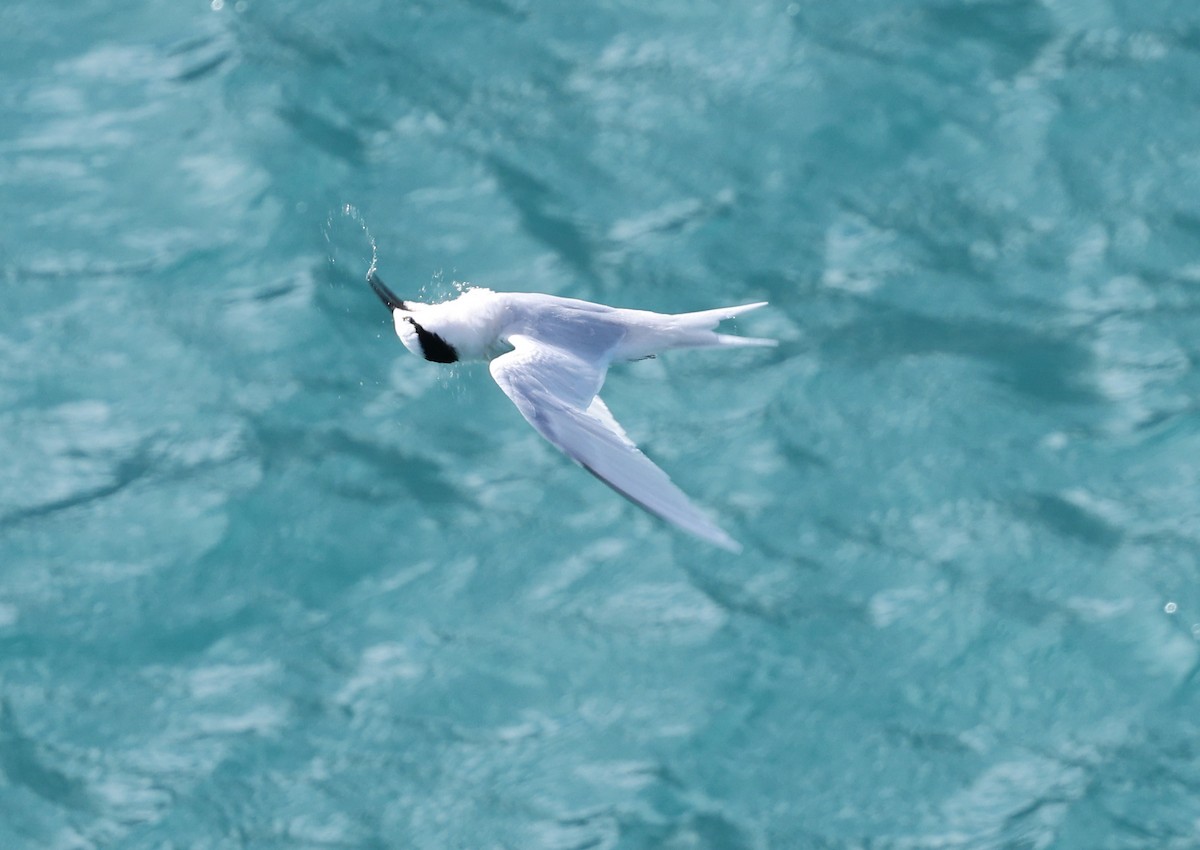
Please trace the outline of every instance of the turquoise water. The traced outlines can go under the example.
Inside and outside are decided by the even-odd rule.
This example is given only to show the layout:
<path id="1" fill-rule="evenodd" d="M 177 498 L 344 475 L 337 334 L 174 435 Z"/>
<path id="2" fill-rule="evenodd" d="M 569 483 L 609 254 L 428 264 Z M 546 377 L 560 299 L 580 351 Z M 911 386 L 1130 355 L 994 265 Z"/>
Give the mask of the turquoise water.
<path id="1" fill-rule="evenodd" d="M 109 848 L 1169 848 L 1200 847 L 1200 6 L 1155 0 L 563 3 L 508 0 L 409 3 L 181 2 L 47 4 L 16 0 L 0 10 L 0 271 L 0 848 Z M 678 354 L 613 368 L 604 395 L 631 435 L 747 548 L 737 557 L 681 535 L 631 506 L 541 442 L 478 365 L 438 368 L 404 352 L 363 278 L 373 250 L 383 278 L 404 297 L 449 298 L 463 282 L 674 312 L 769 299 L 733 331 L 779 338 L 779 349 Z"/>

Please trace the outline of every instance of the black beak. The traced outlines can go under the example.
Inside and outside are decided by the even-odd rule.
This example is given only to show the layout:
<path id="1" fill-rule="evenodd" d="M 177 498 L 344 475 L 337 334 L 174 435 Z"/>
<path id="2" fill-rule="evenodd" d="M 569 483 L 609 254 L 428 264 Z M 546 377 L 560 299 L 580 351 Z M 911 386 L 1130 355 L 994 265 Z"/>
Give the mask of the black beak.
<path id="1" fill-rule="evenodd" d="M 368 282 L 381 301 L 392 311 L 399 309 L 402 310 L 407 310 L 405 302 L 396 296 L 382 281 L 373 270 L 368 276 Z"/>

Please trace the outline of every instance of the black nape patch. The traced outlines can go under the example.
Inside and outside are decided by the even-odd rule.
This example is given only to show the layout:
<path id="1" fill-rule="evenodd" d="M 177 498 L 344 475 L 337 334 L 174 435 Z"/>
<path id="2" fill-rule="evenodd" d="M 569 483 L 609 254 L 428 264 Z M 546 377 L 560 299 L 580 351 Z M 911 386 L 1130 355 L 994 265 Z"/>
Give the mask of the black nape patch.
<path id="1" fill-rule="evenodd" d="M 439 335 L 425 329 L 409 316 L 408 320 L 415 330 L 425 359 L 432 362 L 445 363 L 455 363 L 459 359 L 456 350 Z"/>

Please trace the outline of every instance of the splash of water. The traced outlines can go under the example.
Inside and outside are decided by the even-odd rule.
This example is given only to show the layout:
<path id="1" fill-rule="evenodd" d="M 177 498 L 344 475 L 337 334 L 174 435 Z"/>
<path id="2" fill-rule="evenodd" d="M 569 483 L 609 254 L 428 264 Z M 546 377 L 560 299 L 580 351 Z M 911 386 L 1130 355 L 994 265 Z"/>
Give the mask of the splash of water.
<path id="1" fill-rule="evenodd" d="M 367 279 L 377 271 L 378 261 L 378 245 L 367 224 L 365 218 L 359 209 L 350 203 L 346 203 L 336 212 L 330 213 L 323 230 L 325 238 L 330 247 L 328 260 L 331 265 L 338 265 L 338 254 L 344 249 L 338 236 L 339 222 L 347 219 L 357 225 L 358 229 L 366 239 L 370 249 L 370 260 L 365 275 Z"/>
<path id="2" fill-rule="evenodd" d="M 362 212 L 354 204 L 346 203 L 328 215 L 323 231 L 326 241 L 330 247 L 328 258 L 330 265 L 348 265 L 341 257 L 347 250 L 347 242 L 357 236 L 348 238 L 339 232 L 343 227 L 342 222 L 350 221 L 366 240 L 370 248 L 370 258 L 365 275 L 367 279 L 378 270 L 378 244 L 370 229 Z M 416 300 L 435 301 L 448 296 L 459 295 L 473 287 L 471 283 L 454 279 L 447 282 L 443 271 L 439 269 L 433 273 L 428 281 L 420 286 L 416 293 Z M 354 256 L 352 262 L 357 263 L 360 257 Z"/>

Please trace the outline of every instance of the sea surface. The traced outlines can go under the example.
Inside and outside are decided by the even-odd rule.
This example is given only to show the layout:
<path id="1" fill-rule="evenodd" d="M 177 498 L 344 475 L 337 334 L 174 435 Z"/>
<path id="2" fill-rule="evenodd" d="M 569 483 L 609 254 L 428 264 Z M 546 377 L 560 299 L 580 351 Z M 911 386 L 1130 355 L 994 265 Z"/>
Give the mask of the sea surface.
<path id="1" fill-rule="evenodd" d="M 4 2 L 0 14 L 0 849 L 422 848 L 588 850 L 1200 848 L 1200 4 L 1178 0 L 594 0 Z M 677 353 L 612 368 L 603 395 L 631 437 L 746 548 L 736 557 L 657 522 L 570 463 L 531 430 L 479 364 L 441 367 L 408 355 L 364 279 L 370 263 L 401 297 L 440 301 L 469 286 L 536 291 L 676 313 L 767 299 L 771 306 L 728 325 L 730 332 L 778 338 L 779 348 Z"/>

